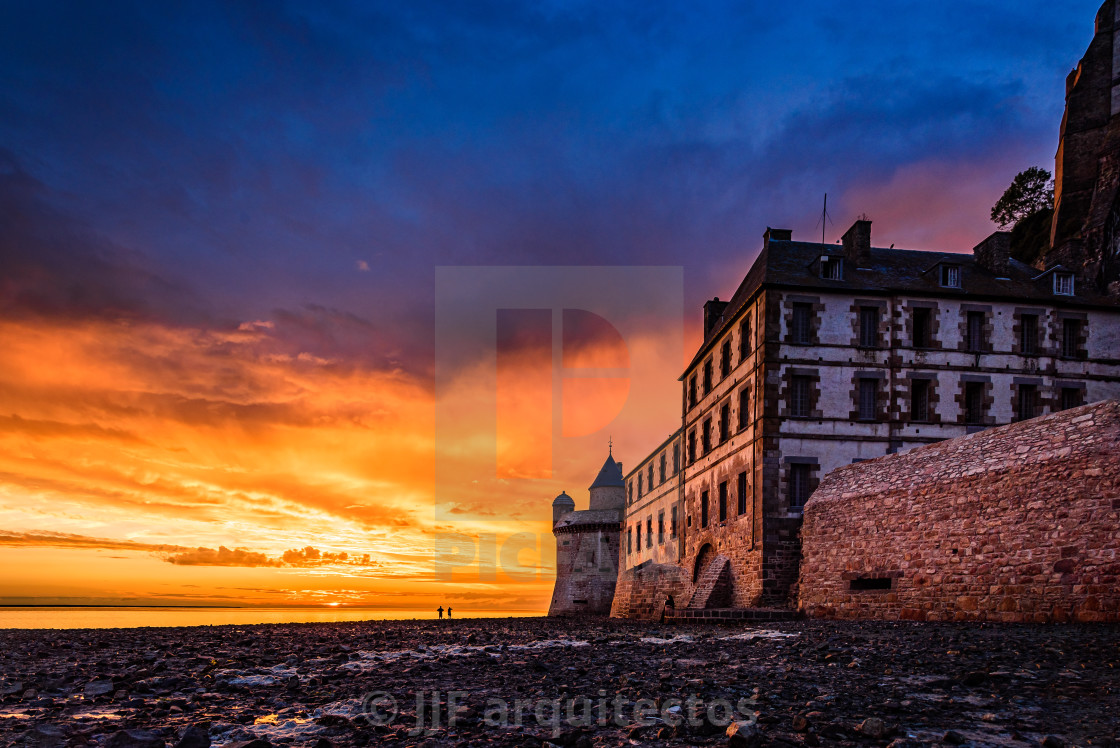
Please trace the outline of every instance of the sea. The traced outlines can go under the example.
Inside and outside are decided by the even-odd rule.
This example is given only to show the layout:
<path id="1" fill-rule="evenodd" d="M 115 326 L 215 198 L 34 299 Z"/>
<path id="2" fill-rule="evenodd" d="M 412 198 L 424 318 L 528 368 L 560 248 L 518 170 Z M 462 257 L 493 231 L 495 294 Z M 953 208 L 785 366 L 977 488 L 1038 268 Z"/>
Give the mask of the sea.
<path id="1" fill-rule="evenodd" d="M 76 606 L 58 607 L 33 606 L 29 607 L 0 607 L 0 629 L 87 629 L 206 626 L 387 620 L 430 620 L 438 618 L 435 611 L 381 609 L 369 608 L 273 608 L 195 607 L 94 607 Z M 524 610 L 473 610 L 454 608 L 454 618 L 499 618 L 541 616 L 542 611 Z"/>

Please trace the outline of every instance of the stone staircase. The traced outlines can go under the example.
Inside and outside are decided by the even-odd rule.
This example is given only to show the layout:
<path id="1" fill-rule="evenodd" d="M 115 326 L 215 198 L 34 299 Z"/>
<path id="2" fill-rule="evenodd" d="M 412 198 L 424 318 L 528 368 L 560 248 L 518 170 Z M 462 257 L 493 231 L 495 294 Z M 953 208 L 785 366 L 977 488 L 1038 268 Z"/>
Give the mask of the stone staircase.
<path id="1" fill-rule="evenodd" d="M 730 607 L 732 590 L 730 572 L 730 561 L 724 556 L 718 555 L 707 564 L 701 573 L 694 592 L 686 608 L 694 610 L 702 609 L 725 608 Z"/>

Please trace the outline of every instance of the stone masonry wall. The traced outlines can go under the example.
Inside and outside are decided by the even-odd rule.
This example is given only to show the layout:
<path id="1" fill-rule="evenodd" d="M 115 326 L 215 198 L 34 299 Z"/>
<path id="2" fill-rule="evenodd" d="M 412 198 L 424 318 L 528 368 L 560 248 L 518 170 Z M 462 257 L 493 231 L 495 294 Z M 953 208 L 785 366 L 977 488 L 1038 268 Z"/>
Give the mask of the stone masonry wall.
<path id="1" fill-rule="evenodd" d="M 799 607 L 809 615 L 823 617 L 935 620 L 1058 621 L 1120 621 L 1120 400 L 1109 400 L 836 469 L 827 475 L 804 509 Z"/>
<path id="2" fill-rule="evenodd" d="M 548 616 L 588 615 L 609 615 L 616 587 L 619 534 L 618 523 L 599 525 L 580 525 L 554 528 L 557 545 L 557 565 L 556 580 Z"/>
<path id="3" fill-rule="evenodd" d="M 665 609 L 667 601 L 672 598 L 672 607 L 681 608 L 687 604 L 691 593 L 690 578 L 686 570 L 674 564 L 646 563 L 640 566 L 622 571 L 618 578 L 610 614 L 614 618 L 630 618 L 644 620 L 660 620 Z"/>

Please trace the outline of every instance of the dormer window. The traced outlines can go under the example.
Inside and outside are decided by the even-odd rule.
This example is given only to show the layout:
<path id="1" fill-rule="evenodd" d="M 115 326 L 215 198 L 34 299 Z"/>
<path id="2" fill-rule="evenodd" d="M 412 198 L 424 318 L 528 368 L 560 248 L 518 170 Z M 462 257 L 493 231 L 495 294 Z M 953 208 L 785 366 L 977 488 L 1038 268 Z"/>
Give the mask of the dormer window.
<path id="1" fill-rule="evenodd" d="M 1057 295 L 1068 295 L 1072 296 L 1074 293 L 1074 274 L 1066 272 L 1056 272 L 1053 277 L 1053 292 Z"/>
<path id="2" fill-rule="evenodd" d="M 820 258 L 821 271 L 820 276 L 823 279 L 837 281 L 843 280 L 843 257 L 833 257 L 825 255 Z"/>
<path id="3" fill-rule="evenodd" d="M 940 286 L 948 288 L 961 288 L 960 277 L 960 265 L 942 264 L 940 268 Z"/>

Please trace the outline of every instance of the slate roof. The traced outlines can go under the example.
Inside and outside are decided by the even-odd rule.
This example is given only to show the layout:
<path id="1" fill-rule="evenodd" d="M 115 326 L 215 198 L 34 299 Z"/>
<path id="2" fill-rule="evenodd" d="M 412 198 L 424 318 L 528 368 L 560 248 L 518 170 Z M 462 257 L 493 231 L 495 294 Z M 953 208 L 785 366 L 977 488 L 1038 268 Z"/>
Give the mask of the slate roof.
<path id="1" fill-rule="evenodd" d="M 555 498 L 553 502 L 553 506 L 567 504 L 573 507 L 575 506 L 574 500 L 568 495 L 562 491 L 562 493 Z"/>
<path id="2" fill-rule="evenodd" d="M 835 281 L 820 278 L 820 256 L 844 257 L 843 247 L 839 245 L 770 239 L 758 256 L 724 310 L 721 322 L 712 329 L 681 379 L 704 358 L 734 318 L 762 286 L 820 292 L 837 292 L 847 294 L 884 295 L 899 293 L 921 297 L 957 298 L 968 301 L 1006 300 L 1054 306 L 1120 308 L 1120 300 L 1095 293 L 1089 283 L 1078 280 L 1074 296 L 1058 296 L 1053 293 L 1050 271 L 1044 272 L 1011 258 L 1008 278 L 1002 279 L 978 264 L 973 254 L 871 247 L 868 267 L 855 268 L 851 262 L 844 261 L 843 280 Z M 960 265 L 961 288 L 941 287 L 938 266 L 942 263 Z"/>
<path id="3" fill-rule="evenodd" d="M 599 472 L 596 478 L 589 488 L 593 489 L 601 487 L 625 487 L 621 466 L 613 459 L 613 455 L 609 454 L 603 466 Z"/>
<path id="4" fill-rule="evenodd" d="M 560 528 L 573 526 L 592 525 L 615 524 L 621 522 L 622 509 L 612 509 L 610 510 L 584 510 L 571 512 L 562 516 L 553 527 Z"/>

